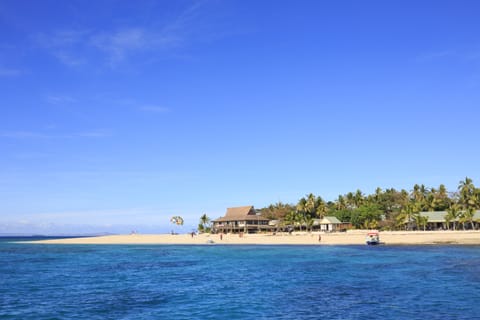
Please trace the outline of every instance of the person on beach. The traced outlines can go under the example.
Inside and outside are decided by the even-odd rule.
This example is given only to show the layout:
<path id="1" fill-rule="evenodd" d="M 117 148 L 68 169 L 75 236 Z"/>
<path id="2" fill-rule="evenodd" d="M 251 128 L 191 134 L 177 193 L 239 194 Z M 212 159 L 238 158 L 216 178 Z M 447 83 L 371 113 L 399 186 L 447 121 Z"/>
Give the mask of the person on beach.
<path id="1" fill-rule="evenodd" d="M 223 238 L 223 233 L 220 233 L 220 240 L 224 239 Z"/>
<path id="2" fill-rule="evenodd" d="M 321 241 L 321 235 L 319 233 L 318 240 L 320 243 Z"/>

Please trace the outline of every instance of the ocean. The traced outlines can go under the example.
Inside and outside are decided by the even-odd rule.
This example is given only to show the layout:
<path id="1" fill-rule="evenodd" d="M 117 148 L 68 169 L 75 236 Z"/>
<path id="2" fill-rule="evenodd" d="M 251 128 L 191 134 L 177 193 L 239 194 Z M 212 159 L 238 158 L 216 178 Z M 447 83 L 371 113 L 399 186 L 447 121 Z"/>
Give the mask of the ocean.
<path id="1" fill-rule="evenodd" d="M 108 245 L 38 245 L 11 243 L 12 239 L 0 239 L 0 319 L 427 319 L 480 319 L 480 246 L 240 246 Z"/>

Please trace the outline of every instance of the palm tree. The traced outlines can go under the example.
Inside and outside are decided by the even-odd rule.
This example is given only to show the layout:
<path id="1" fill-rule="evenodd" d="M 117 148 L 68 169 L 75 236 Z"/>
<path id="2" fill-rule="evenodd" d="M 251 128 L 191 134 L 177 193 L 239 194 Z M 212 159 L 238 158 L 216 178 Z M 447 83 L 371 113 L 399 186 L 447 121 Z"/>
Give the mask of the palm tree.
<path id="1" fill-rule="evenodd" d="M 466 176 L 465 180 L 460 181 L 459 184 L 458 189 L 460 196 L 461 203 L 465 206 L 469 205 L 471 200 L 471 198 L 475 193 L 475 187 L 473 183 L 473 180 L 467 177 Z"/>
<path id="2" fill-rule="evenodd" d="M 414 217 L 417 227 L 421 226 L 423 227 L 423 231 L 425 231 L 427 223 L 428 223 L 428 216 L 423 216 L 419 214 L 418 214 Z"/>
<path id="3" fill-rule="evenodd" d="M 308 214 L 313 215 L 315 214 L 315 210 L 316 198 L 314 194 L 310 193 L 307 197 L 305 205 L 305 213 Z"/>
<path id="4" fill-rule="evenodd" d="M 462 223 L 465 229 L 465 222 L 470 222 L 472 229 L 475 229 L 474 222 L 474 217 L 476 209 L 478 205 L 479 199 L 477 195 L 476 189 L 473 183 L 473 180 L 467 177 L 466 176 L 465 180 L 460 181 L 458 189 L 460 196 L 460 201 L 462 205 L 463 209 L 461 216 Z"/>
<path id="5" fill-rule="evenodd" d="M 306 211 L 307 209 L 307 199 L 304 197 L 302 197 L 298 202 L 296 206 L 296 211 L 298 212 L 302 212 L 302 213 Z"/>
<path id="6" fill-rule="evenodd" d="M 210 230 L 210 223 L 211 219 L 204 213 L 200 218 L 200 222 L 199 227 L 202 226 L 201 231 L 205 232 L 209 232 Z"/>
<path id="7" fill-rule="evenodd" d="M 450 200 L 448 196 L 448 192 L 445 186 L 446 185 L 440 184 L 439 188 L 436 194 L 435 193 L 435 197 L 437 201 L 435 211 L 440 210 L 444 210 L 449 207 L 450 203 Z"/>
<path id="8" fill-rule="evenodd" d="M 475 209 L 472 207 L 468 207 L 464 212 L 463 210 L 463 215 L 462 215 L 465 222 L 470 222 L 472 230 L 474 230 L 475 229 L 474 222 Z"/>
<path id="9" fill-rule="evenodd" d="M 297 212 L 295 215 L 294 221 L 296 226 L 299 226 L 300 231 L 302 231 L 302 228 L 305 221 L 305 215 L 301 214 Z"/>
<path id="10" fill-rule="evenodd" d="M 459 223 L 463 224 L 462 225 L 464 231 L 465 229 L 465 224 L 468 220 L 468 219 L 465 215 L 465 211 L 461 211 L 459 214 Z"/>
<path id="11" fill-rule="evenodd" d="M 353 209 L 351 208 L 356 208 L 355 202 L 354 195 L 352 192 L 348 192 L 345 197 L 348 208 Z"/>
<path id="12" fill-rule="evenodd" d="M 447 215 L 446 213 L 445 220 L 446 220 L 448 229 L 449 229 L 449 225 L 450 221 L 453 221 L 453 230 L 456 230 L 456 220 L 457 220 L 459 216 L 460 208 L 458 204 L 457 203 L 453 203 L 447 210 Z"/>
<path id="13" fill-rule="evenodd" d="M 316 200 L 315 209 L 316 214 L 319 218 L 323 218 L 327 213 L 328 212 L 328 208 L 327 205 L 323 199 L 319 196 Z"/>
<path id="14" fill-rule="evenodd" d="M 426 203 L 425 203 L 428 192 L 428 188 L 426 188 L 423 184 L 421 185 L 415 184 L 412 193 L 412 198 L 419 209 L 423 209 L 424 208 Z"/>
<path id="15" fill-rule="evenodd" d="M 311 215 L 307 214 L 304 219 L 304 221 L 306 225 L 306 231 L 310 231 L 311 232 L 314 221 L 314 219 Z"/>
<path id="16" fill-rule="evenodd" d="M 354 195 L 354 203 L 357 208 L 364 204 L 365 200 L 363 193 L 362 194 L 361 190 L 357 189 Z"/>
<path id="17" fill-rule="evenodd" d="M 437 204 L 437 199 L 434 192 L 428 194 L 426 199 L 425 200 L 426 209 L 429 211 L 435 211 Z M 433 191 L 435 191 L 434 188 Z"/>
<path id="18" fill-rule="evenodd" d="M 376 202 L 379 203 L 380 199 L 381 196 L 383 192 L 381 188 L 379 187 L 378 186 L 375 190 L 375 194 L 374 197 Z"/>
<path id="19" fill-rule="evenodd" d="M 418 214 L 418 207 L 413 203 L 409 203 L 401 209 L 400 213 L 397 217 L 397 224 L 404 225 L 407 230 L 410 230 L 412 222 Z"/>
<path id="20" fill-rule="evenodd" d="M 297 219 L 297 215 L 294 211 L 290 211 L 290 212 L 286 214 L 283 221 L 285 226 L 294 226 Z"/>
<path id="21" fill-rule="evenodd" d="M 345 198 L 341 195 L 339 195 L 337 200 L 335 204 L 337 210 L 343 210 L 347 208 L 347 203 L 346 205 Z"/>

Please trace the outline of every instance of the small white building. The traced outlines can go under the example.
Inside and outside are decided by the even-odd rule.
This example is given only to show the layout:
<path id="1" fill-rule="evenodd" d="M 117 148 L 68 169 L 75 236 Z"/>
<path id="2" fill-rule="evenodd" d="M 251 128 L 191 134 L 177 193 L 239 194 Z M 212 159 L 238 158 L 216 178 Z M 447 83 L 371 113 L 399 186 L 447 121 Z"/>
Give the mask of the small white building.
<path id="1" fill-rule="evenodd" d="M 350 227 L 351 227 L 351 224 L 342 222 L 337 218 L 333 216 L 326 216 L 322 219 L 315 219 L 314 223 L 313 225 L 315 229 L 319 229 L 320 231 L 329 232 L 340 231 L 344 231 Z"/>

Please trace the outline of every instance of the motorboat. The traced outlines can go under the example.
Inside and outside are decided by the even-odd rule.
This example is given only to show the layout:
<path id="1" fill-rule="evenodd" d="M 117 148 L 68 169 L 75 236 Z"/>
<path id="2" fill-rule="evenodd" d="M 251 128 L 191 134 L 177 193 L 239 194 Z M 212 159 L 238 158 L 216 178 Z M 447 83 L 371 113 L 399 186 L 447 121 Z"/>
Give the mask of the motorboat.
<path id="1" fill-rule="evenodd" d="M 380 244 L 379 232 L 377 231 L 370 231 L 372 232 L 368 232 L 366 238 L 366 244 L 369 245 L 376 245 Z"/>

